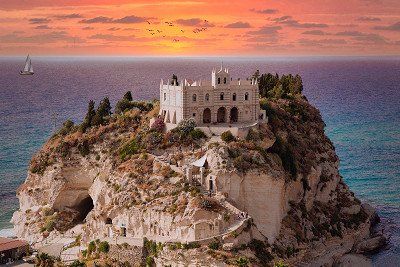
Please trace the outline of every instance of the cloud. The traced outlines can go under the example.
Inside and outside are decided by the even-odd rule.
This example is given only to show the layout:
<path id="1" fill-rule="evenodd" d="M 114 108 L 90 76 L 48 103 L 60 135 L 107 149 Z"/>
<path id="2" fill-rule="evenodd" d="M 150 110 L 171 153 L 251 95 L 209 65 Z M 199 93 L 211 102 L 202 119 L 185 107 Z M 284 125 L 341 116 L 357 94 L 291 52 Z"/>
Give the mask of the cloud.
<path id="1" fill-rule="evenodd" d="M 239 21 L 239 22 L 232 23 L 225 26 L 225 28 L 251 28 L 251 25 L 249 23 L 245 22 L 243 22 Z"/>
<path id="2" fill-rule="evenodd" d="M 121 29 L 122 28 L 112 27 L 107 29 L 109 31 L 117 31 Z"/>
<path id="3" fill-rule="evenodd" d="M 269 25 L 262 27 L 258 30 L 254 31 L 249 31 L 248 34 L 257 35 L 274 35 L 278 34 L 278 30 L 280 30 L 283 28 L 280 26 L 272 26 Z"/>
<path id="4" fill-rule="evenodd" d="M 309 39 L 303 38 L 298 40 L 298 43 L 303 46 L 313 46 L 322 47 L 336 45 L 342 45 L 347 44 L 347 41 L 343 39 Z"/>
<path id="5" fill-rule="evenodd" d="M 321 23 L 300 23 L 299 21 L 295 20 L 290 16 L 284 16 L 277 18 L 276 18 L 272 20 L 279 24 L 284 25 L 291 27 L 298 28 L 327 28 L 328 26 L 327 24 Z"/>
<path id="6" fill-rule="evenodd" d="M 53 32 L 38 34 L 37 35 L 25 36 L 18 34 L 14 33 L 0 36 L 0 43 L 29 43 L 44 44 L 51 43 L 66 42 L 71 43 L 76 41 L 77 42 L 84 42 L 84 40 L 83 39 L 72 36 L 70 36 L 67 32 L 63 31 L 53 31 Z"/>
<path id="7" fill-rule="evenodd" d="M 65 14 L 52 16 L 56 19 L 61 20 L 72 19 L 83 18 L 84 16 L 80 14 L 76 13 L 71 13 L 73 14 Z"/>
<path id="8" fill-rule="evenodd" d="M 122 18 L 114 20 L 113 23 L 118 23 L 129 24 L 145 22 L 148 19 L 143 17 L 138 17 L 134 15 L 130 15 L 132 16 L 126 16 Z"/>
<path id="9" fill-rule="evenodd" d="M 97 23 L 111 23 L 128 24 L 141 23 L 146 21 L 148 19 L 144 17 L 140 17 L 133 15 L 130 16 L 126 16 L 118 19 L 114 19 L 110 17 L 103 16 L 93 17 L 95 18 L 81 20 L 80 23 L 90 24 Z"/>
<path id="10" fill-rule="evenodd" d="M 250 10 L 250 11 L 261 14 L 275 14 L 279 12 L 279 10 L 275 9 L 264 9 L 258 10 L 253 8 L 251 9 Z"/>
<path id="11" fill-rule="evenodd" d="M 379 30 L 396 31 L 400 31 L 400 21 L 398 22 L 397 22 L 391 25 L 385 26 L 376 26 L 372 29 Z"/>
<path id="12" fill-rule="evenodd" d="M 359 17 L 355 20 L 362 22 L 376 22 L 381 21 L 381 19 L 376 17 L 361 16 L 363 17 Z"/>
<path id="13" fill-rule="evenodd" d="M 306 35 L 317 35 L 320 36 L 329 34 L 325 32 L 320 30 L 308 30 L 310 31 L 305 31 L 301 34 Z"/>
<path id="14" fill-rule="evenodd" d="M 334 35 L 341 36 L 348 36 L 352 37 L 357 36 L 364 36 L 365 34 L 361 32 L 357 31 L 341 31 L 343 32 L 338 32 Z"/>
<path id="15" fill-rule="evenodd" d="M 81 29 L 83 30 L 92 30 L 96 28 L 88 26 L 83 28 Z"/>
<path id="16" fill-rule="evenodd" d="M 175 21 L 178 24 L 184 26 L 190 26 L 207 27 L 214 27 L 215 25 L 211 23 L 206 20 L 205 20 L 198 18 L 192 18 L 190 19 L 179 19 Z"/>
<path id="17" fill-rule="evenodd" d="M 29 23 L 32 24 L 42 24 L 49 23 L 51 20 L 47 18 L 31 18 L 30 20 L 29 18 Z"/>
<path id="18" fill-rule="evenodd" d="M 386 38 L 378 34 L 366 34 L 364 35 L 355 37 L 354 39 L 358 41 L 360 41 L 361 44 L 369 44 L 378 45 L 387 44 L 389 43 Z"/>
<path id="19" fill-rule="evenodd" d="M 34 28 L 36 29 L 42 30 L 46 30 L 53 29 L 47 25 L 39 25 Z"/>
<path id="20" fill-rule="evenodd" d="M 263 27 L 262 27 L 255 31 L 251 31 L 247 32 L 247 35 L 251 35 L 253 36 L 249 38 L 245 41 L 250 42 L 257 42 L 272 43 L 276 43 L 278 42 L 279 32 L 282 28 L 281 26 L 273 26 L 267 25 Z"/>
<path id="21" fill-rule="evenodd" d="M 135 36 L 123 36 L 108 34 L 96 34 L 89 37 L 87 38 L 91 39 L 95 39 L 107 41 L 131 41 L 135 40 Z"/>

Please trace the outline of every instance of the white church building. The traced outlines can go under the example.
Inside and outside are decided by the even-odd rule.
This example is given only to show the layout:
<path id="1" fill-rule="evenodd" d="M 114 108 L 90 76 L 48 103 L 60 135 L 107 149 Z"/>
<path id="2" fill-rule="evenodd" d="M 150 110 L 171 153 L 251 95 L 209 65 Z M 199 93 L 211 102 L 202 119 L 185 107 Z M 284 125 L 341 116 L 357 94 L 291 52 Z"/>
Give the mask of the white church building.
<path id="1" fill-rule="evenodd" d="M 166 85 L 161 79 L 160 88 L 160 114 L 163 118 L 165 123 L 170 126 L 176 125 L 183 119 L 193 118 L 198 126 L 209 126 L 241 124 L 250 124 L 266 119 L 265 111 L 260 109 L 259 100 L 258 85 L 256 80 L 233 80 L 230 76 L 229 70 L 221 66 L 220 70 L 212 70 L 211 81 L 190 81 L 186 79 L 179 82 L 168 80 Z"/>

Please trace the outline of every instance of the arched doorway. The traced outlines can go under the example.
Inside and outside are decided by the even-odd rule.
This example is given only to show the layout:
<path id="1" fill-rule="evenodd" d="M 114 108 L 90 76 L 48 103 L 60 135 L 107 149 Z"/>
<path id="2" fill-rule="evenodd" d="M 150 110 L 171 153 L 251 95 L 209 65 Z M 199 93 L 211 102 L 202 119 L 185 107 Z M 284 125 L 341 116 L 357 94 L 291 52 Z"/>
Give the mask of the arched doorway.
<path id="1" fill-rule="evenodd" d="M 235 123 L 238 122 L 238 111 L 237 107 L 233 107 L 230 111 L 230 121 L 231 123 Z"/>
<path id="2" fill-rule="evenodd" d="M 211 123 L 211 110 L 208 108 L 206 108 L 203 112 L 203 123 Z"/>
<path id="3" fill-rule="evenodd" d="M 225 107 L 220 107 L 217 112 L 217 122 L 220 123 L 225 123 L 226 121 L 226 111 Z"/>

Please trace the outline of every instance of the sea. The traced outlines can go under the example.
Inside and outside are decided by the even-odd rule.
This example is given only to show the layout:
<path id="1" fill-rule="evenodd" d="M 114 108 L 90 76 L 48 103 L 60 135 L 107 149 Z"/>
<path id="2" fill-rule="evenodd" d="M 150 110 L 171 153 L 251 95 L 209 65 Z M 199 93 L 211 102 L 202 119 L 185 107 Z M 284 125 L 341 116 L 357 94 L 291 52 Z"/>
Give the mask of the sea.
<path id="1" fill-rule="evenodd" d="M 358 198 L 376 207 L 390 241 L 388 247 L 377 254 L 371 256 L 374 266 L 400 266 L 400 57 L 211 57 L 36 57 L 32 55 L 32 62 L 35 72 L 34 76 L 19 76 L 19 70 L 23 68 L 25 57 L 0 57 L 0 229 L 12 228 L 10 220 L 14 211 L 18 208 L 18 201 L 15 195 L 18 187 L 25 180 L 28 166 L 31 157 L 66 119 L 71 119 L 77 123 L 81 122 L 86 110 L 89 99 L 98 102 L 107 95 L 113 106 L 129 89 L 136 100 L 147 100 L 158 99 L 160 79 L 168 79 L 175 73 L 179 78 L 210 80 L 212 68 L 219 68 L 221 62 L 230 70 L 231 76 L 245 78 L 250 76 L 258 69 L 262 73 L 299 74 L 303 77 L 304 93 L 309 101 L 319 109 L 326 124 L 325 132 L 333 142 L 340 160 L 340 172 L 345 181 Z"/>

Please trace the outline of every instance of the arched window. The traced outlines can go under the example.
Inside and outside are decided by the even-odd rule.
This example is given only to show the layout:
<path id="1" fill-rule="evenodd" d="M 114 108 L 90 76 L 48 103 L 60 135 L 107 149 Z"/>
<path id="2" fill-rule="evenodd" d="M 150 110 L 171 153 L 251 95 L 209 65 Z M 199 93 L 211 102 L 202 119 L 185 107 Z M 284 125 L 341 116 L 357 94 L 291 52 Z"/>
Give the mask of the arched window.
<path id="1" fill-rule="evenodd" d="M 195 94 L 193 94 L 192 99 L 193 102 L 196 102 L 197 98 L 197 95 Z"/>
<path id="2" fill-rule="evenodd" d="M 233 101 L 236 101 L 236 93 L 233 93 L 232 97 Z"/>
<path id="3" fill-rule="evenodd" d="M 218 84 L 220 84 L 220 78 L 218 78 Z"/>
<path id="4" fill-rule="evenodd" d="M 224 76 L 224 84 L 226 84 L 227 80 L 226 76 L 225 78 Z"/>
<path id="5" fill-rule="evenodd" d="M 166 93 L 164 93 L 164 101 L 166 101 Z"/>
<path id="6" fill-rule="evenodd" d="M 245 100 L 248 100 L 249 96 L 249 93 L 247 91 L 245 94 Z"/>
<path id="7" fill-rule="evenodd" d="M 209 96 L 208 92 L 205 96 L 205 100 L 208 101 L 209 101 Z"/>
<path id="8" fill-rule="evenodd" d="M 224 93 L 222 91 L 220 94 L 220 100 L 224 100 Z"/>

